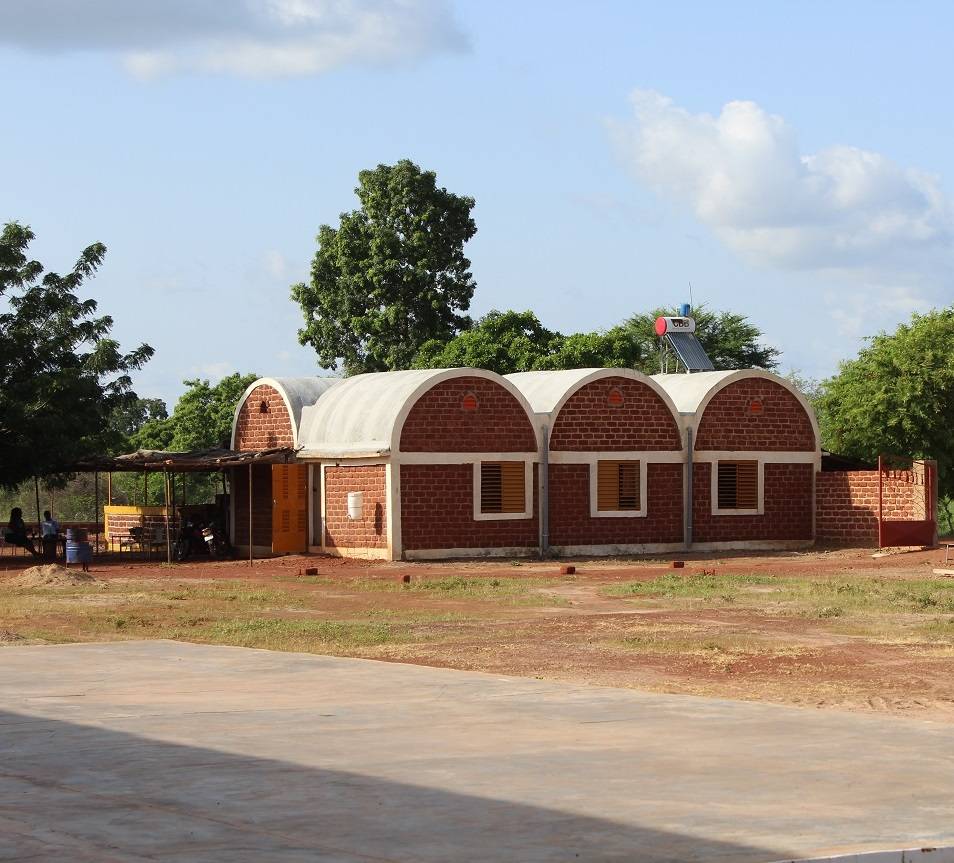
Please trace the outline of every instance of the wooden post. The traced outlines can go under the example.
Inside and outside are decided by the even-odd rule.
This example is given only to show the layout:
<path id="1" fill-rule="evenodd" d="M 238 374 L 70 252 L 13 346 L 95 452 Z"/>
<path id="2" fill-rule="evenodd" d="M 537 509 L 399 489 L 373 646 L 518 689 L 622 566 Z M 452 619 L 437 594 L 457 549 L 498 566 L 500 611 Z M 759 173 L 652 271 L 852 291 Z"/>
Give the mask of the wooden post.
<path id="1" fill-rule="evenodd" d="M 98 554 L 99 550 L 98 545 L 100 537 L 98 526 L 99 522 L 99 497 L 98 472 L 94 470 L 94 528 L 96 537 L 95 544 L 96 553 Z"/>
<path id="2" fill-rule="evenodd" d="M 250 461 L 248 473 L 249 517 L 249 562 L 250 568 L 253 564 L 253 509 L 252 502 L 253 480 L 252 465 Z"/>
<path id="3" fill-rule="evenodd" d="M 144 494 L 141 512 L 141 518 L 140 551 L 145 552 L 145 556 L 148 556 L 148 545 L 144 545 L 147 541 L 146 536 L 146 518 L 144 510 L 147 502 L 148 484 L 148 473 L 144 469 L 143 474 L 144 486 Z"/>
<path id="4" fill-rule="evenodd" d="M 111 471 L 107 473 L 107 505 L 112 506 L 112 479 L 111 481 L 112 472 Z"/>
<path id="5" fill-rule="evenodd" d="M 166 539 L 167 563 L 171 564 L 171 548 L 170 525 L 169 511 L 170 493 L 170 483 L 168 471 L 164 469 L 165 514 L 165 529 Z"/>
<path id="6" fill-rule="evenodd" d="M 34 478 L 35 482 L 36 507 L 38 535 L 39 540 L 42 545 L 42 529 L 40 508 L 39 489 L 38 478 L 35 474 Z"/>

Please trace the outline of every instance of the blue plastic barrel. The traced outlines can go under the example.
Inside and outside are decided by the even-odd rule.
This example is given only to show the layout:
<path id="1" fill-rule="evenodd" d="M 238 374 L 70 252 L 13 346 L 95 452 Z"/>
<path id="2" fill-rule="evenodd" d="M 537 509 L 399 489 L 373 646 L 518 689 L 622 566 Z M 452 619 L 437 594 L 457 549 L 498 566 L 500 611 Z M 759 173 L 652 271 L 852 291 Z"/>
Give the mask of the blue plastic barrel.
<path id="1" fill-rule="evenodd" d="M 88 541 L 87 530 L 82 528 L 68 528 L 66 532 L 66 537 L 67 541 L 74 541 L 78 543 L 84 543 Z"/>
<path id="2" fill-rule="evenodd" d="M 92 560 L 92 548 L 90 543 L 77 541 L 68 538 L 66 544 L 66 563 L 90 563 Z"/>

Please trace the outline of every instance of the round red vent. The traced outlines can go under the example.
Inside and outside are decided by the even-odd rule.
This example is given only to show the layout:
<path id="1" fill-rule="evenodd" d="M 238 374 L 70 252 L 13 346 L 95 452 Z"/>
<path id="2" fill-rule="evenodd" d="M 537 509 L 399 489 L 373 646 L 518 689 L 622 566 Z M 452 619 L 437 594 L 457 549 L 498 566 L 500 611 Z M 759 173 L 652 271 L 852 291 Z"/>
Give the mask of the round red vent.
<path id="1" fill-rule="evenodd" d="M 755 399 L 750 402 L 749 409 L 750 413 L 754 415 L 761 415 L 763 412 L 763 405 L 761 400 Z"/>
<path id="2" fill-rule="evenodd" d="M 621 406 L 624 401 L 623 395 L 619 389 L 614 388 L 609 391 L 607 398 L 608 403 L 612 406 Z"/>
<path id="3" fill-rule="evenodd" d="M 463 397 L 461 405 L 463 410 L 470 411 L 476 410 L 478 406 L 478 398 L 472 393 L 468 393 Z"/>

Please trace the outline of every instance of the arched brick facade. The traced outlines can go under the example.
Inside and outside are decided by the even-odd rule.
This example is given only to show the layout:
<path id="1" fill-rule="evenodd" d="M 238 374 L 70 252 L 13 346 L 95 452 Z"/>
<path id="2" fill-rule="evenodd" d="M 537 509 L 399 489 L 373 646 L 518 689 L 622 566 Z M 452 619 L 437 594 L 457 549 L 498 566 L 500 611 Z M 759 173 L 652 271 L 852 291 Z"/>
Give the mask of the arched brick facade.
<path id="1" fill-rule="evenodd" d="M 294 447 L 294 435 L 292 421 L 284 400 L 279 392 L 270 385 L 263 384 L 254 388 L 249 394 L 242 405 L 236 421 L 234 448 L 239 451 L 252 451 L 280 447 Z"/>
<path id="2" fill-rule="evenodd" d="M 401 433 L 400 448 L 402 452 L 535 452 L 537 448 L 534 430 L 527 412 L 517 398 L 499 383 L 483 378 L 468 376 L 446 380 L 437 384 L 420 396 L 408 414 Z M 471 409 L 465 408 L 465 398 L 476 397 L 476 406 Z"/>
<path id="3" fill-rule="evenodd" d="M 568 399 L 560 410 L 550 435 L 550 451 L 612 451 L 677 450 L 681 448 L 681 437 L 675 418 L 664 400 L 648 384 L 628 378 L 615 376 L 596 380 L 583 386 Z M 618 393 L 622 400 L 614 404 L 611 393 Z"/>
<path id="4" fill-rule="evenodd" d="M 694 449 L 699 450 L 728 451 L 815 451 L 816 445 L 811 419 L 799 401 L 788 389 L 773 381 L 762 378 L 748 378 L 731 383 L 716 393 L 705 408 L 697 430 Z"/>

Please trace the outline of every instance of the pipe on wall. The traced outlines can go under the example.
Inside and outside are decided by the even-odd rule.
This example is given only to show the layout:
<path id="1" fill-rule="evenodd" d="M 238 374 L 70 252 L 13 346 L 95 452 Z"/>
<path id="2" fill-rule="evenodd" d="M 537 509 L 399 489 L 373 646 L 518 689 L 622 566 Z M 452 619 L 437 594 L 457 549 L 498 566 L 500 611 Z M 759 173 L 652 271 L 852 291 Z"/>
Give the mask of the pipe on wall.
<path id="1" fill-rule="evenodd" d="M 687 429 L 687 457 L 686 461 L 687 469 L 687 485 L 685 509 L 684 534 L 684 538 L 687 550 L 691 549 L 693 538 L 692 536 L 693 530 L 693 430 L 691 427 Z"/>
<path id="2" fill-rule="evenodd" d="M 548 431 L 548 426 L 543 425 L 541 431 L 540 476 L 539 486 L 540 490 L 539 508 L 540 530 L 540 539 L 539 554 L 541 559 L 546 558 L 549 552 L 549 463 L 548 454 L 549 450 Z"/>

